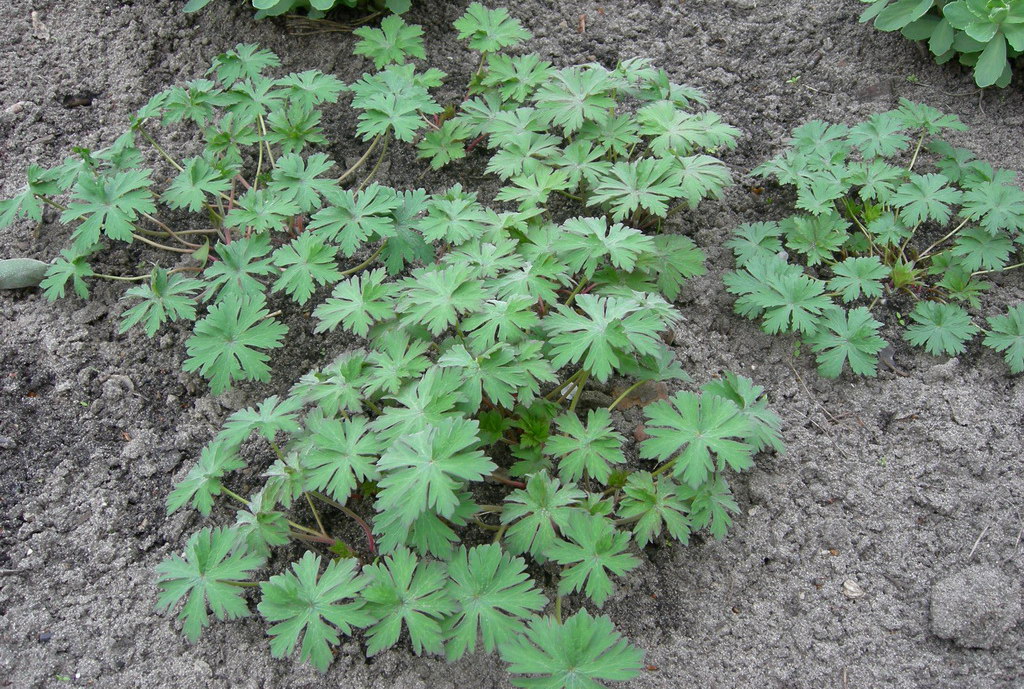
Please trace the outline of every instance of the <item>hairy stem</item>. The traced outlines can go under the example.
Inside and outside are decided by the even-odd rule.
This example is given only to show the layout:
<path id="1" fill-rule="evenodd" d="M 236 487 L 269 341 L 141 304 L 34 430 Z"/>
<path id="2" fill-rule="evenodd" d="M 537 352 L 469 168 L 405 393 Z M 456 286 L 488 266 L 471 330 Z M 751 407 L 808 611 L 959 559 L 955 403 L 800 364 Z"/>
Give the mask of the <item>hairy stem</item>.
<path id="1" fill-rule="evenodd" d="M 612 403 L 608 408 L 609 411 L 613 411 L 631 392 L 642 385 L 648 381 L 639 381 L 634 384 L 628 388 L 616 399 Z"/>
<path id="2" fill-rule="evenodd" d="M 336 180 L 339 184 L 356 172 L 366 161 L 378 144 L 381 138 L 381 135 L 376 135 L 364 154 L 349 168 L 340 176 Z"/>

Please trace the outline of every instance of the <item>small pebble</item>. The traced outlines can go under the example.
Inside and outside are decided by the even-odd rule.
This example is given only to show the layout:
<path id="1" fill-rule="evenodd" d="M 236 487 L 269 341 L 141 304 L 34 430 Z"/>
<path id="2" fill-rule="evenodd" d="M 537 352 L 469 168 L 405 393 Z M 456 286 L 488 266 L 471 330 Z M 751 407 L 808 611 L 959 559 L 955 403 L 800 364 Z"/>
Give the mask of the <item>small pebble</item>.
<path id="1" fill-rule="evenodd" d="M 851 579 L 844 581 L 842 587 L 843 593 L 847 598 L 856 599 L 865 596 L 865 591 L 861 588 L 859 584 Z"/>
<path id="2" fill-rule="evenodd" d="M 38 635 L 38 641 L 41 643 L 46 643 L 50 641 L 52 637 L 52 632 L 43 632 Z"/>

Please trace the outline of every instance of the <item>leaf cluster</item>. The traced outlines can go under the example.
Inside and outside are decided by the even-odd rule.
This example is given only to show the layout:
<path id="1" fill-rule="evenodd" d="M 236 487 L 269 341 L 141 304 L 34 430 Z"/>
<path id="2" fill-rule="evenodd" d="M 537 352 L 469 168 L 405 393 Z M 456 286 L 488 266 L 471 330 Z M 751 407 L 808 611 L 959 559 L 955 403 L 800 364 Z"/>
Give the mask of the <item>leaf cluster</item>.
<path id="1" fill-rule="evenodd" d="M 738 227 L 728 244 L 736 256 L 737 270 L 724 276 L 727 289 L 738 297 L 734 309 L 743 316 L 760 319 L 767 333 L 795 333 L 815 353 L 821 375 L 836 378 L 846 367 L 855 374 L 876 376 L 878 355 L 888 345 L 881 335 L 884 304 L 899 295 L 915 302 L 902 338 L 932 354 L 962 354 L 971 338 L 983 330 L 967 311 L 981 306 L 981 296 L 993 286 L 984 277 L 1021 266 L 1019 245 L 1024 242 L 1024 194 L 1011 171 L 997 169 L 938 138 L 940 131 L 966 129 L 957 118 L 903 99 L 899 109 L 874 115 L 853 127 L 812 121 L 794 130 L 788 149 L 753 172 L 794 190 L 796 213 L 778 222 L 749 223 Z M 1006 333 L 990 332 L 982 343 L 1004 353 L 1012 372 L 1020 372 L 1019 351 L 1012 343 L 1012 314 L 990 318 L 990 327 L 1009 329 Z M 898 314 L 889 318 L 902 324 Z"/>

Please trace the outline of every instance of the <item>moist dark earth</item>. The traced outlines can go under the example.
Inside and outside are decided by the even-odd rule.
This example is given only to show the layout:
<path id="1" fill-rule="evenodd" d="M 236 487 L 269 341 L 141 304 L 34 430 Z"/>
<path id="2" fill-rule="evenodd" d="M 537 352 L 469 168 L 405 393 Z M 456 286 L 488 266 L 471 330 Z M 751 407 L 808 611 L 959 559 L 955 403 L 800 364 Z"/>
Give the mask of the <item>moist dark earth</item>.
<path id="1" fill-rule="evenodd" d="M 745 133 L 737 149 L 724 155 L 737 183 L 721 201 L 708 201 L 669 227 L 692 237 L 708 253 L 709 274 L 690 282 L 677 302 L 686 319 L 674 336 L 677 356 L 698 385 L 730 369 L 762 384 L 783 422 L 787 453 L 759 456 L 756 468 L 733 481 L 741 511 L 728 538 L 648 548 L 643 566 L 622 581 L 606 609 L 622 633 L 645 651 L 647 668 L 629 687 L 814 688 L 1007 688 L 1024 686 L 1024 634 L 1021 627 L 1024 509 L 1024 383 L 992 352 L 973 344 L 961 358 L 936 358 L 896 343 L 895 371 L 883 366 L 877 378 L 820 379 L 807 353 L 794 359 L 794 341 L 768 336 L 735 314 L 719 278 L 733 263 L 722 243 L 737 224 L 779 217 L 786 205 L 754 190 L 749 170 L 779 150 L 791 128 L 813 118 L 852 124 L 907 97 L 958 115 L 971 129 L 951 139 L 999 167 L 1024 172 L 1024 99 L 1019 78 L 1008 90 L 979 92 L 966 68 L 935 65 L 915 43 L 856 22 L 861 3 L 784 0 L 584 1 L 526 0 L 509 8 L 535 35 L 526 48 L 559 65 L 647 56 L 676 80 L 704 89 L 714 110 Z M 259 617 L 213 625 L 195 646 L 185 641 L 173 616 L 155 613 L 154 566 L 201 524 L 188 514 L 165 517 L 164 498 L 230 412 L 289 386 L 300 375 L 350 346 L 342 339 L 313 336 L 311 318 L 288 315 L 289 341 L 274 357 L 275 383 L 243 385 L 228 395 L 213 398 L 203 380 L 180 371 L 187 330 L 171 327 L 150 340 L 137 332 L 118 335 L 122 287 L 98 282 L 88 303 L 72 297 L 49 304 L 36 289 L 0 292 L 0 687 L 388 687 L 444 689 L 509 686 L 500 662 L 480 654 L 451 666 L 400 645 L 367 662 L 358 638 L 346 641 L 326 676 L 293 660 L 272 659 Z M 318 68 L 350 82 L 373 65 L 351 54 L 351 34 L 292 35 L 281 20 L 254 22 L 246 3 L 219 0 L 197 15 L 180 14 L 181 1 L 59 2 L 3 0 L 0 4 L 0 190 L 6 197 L 18 190 L 27 164 L 56 165 L 77 145 L 102 148 L 124 131 L 129 115 L 160 89 L 201 76 L 214 55 L 242 42 L 257 42 L 281 55 L 283 72 Z M 451 75 L 441 98 L 454 98 L 476 64 L 450 27 L 467 3 L 418 0 L 407 18 L 424 26 L 429 61 Z M 40 227 L 22 222 L 0 232 L 0 258 L 27 256 L 49 261 L 64 247 L 71 230 L 48 213 Z M 397 150 L 381 182 L 436 191 L 482 169 L 481 161 L 435 174 L 406 150 Z M 360 155 L 352 112 L 342 104 L 327 112 L 328 151 L 336 161 Z M 1023 299 L 1021 274 L 1006 274 L 977 313 L 990 316 Z M 106 272 L 130 273 L 150 256 L 131 246 L 105 255 Z"/>

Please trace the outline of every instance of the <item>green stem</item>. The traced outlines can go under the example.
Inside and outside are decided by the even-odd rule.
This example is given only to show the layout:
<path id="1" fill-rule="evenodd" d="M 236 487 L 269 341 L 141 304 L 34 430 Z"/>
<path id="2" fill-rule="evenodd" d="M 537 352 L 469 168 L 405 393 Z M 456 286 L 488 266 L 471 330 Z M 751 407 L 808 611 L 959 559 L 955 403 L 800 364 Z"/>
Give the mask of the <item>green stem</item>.
<path id="1" fill-rule="evenodd" d="M 578 293 L 590 282 L 586 279 L 581 279 L 573 290 L 568 297 L 565 303 L 566 306 L 571 306 L 575 299 Z"/>
<path id="2" fill-rule="evenodd" d="M 549 400 L 577 379 L 582 374 L 583 368 L 569 377 L 546 395 L 545 399 Z"/>
<path id="3" fill-rule="evenodd" d="M 562 622 L 562 595 L 557 595 L 555 601 L 555 611 L 554 609 L 556 619 L 560 625 Z"/>
<path id="4" fill-rule="evenodd" d="M 912 170 L 915 164 L 919 154 L 922 147 L 926 132 L 923 129 L 919 138 L 911 161 L 907 169 L 908 173 Z"/>
<path id="5" fill-rule="evenodd" d="M 260 582 L 240 581 L 226 580 L 217 580 L 217 582 L 233 586 L 244 588 L 251 588 L 260 586 Z"/>
<path id="6" fill-rule="evenodd" d="M 919 261 L 929 257 L 932 250 L 947 240 L 961 230 L 967 223 L 969 219 L 965 219 L 951 231 L 928 247 L 919 255 L 918 259 Z"/>
<path id="7" fill-rule="evenodd" d="M 674 458 L 656 469 L 651 474 L 652 478 L 658 476 L 672 466 L 673 466 L 677 459 Z"/>
<path id="8" fill-rule="evenodd" d="M 1024 262 L 1023 262 L 1001 268 L 995 269 L 982 270 L 971 273 L 971 277 L 993 273 L 999 272 L 1003 272 L 1021 267 L 1024 267 Z"/>
<path id="9" fill-rule="evenodd" d="M 381 244 L 365 261 L 350 269 L 341 272 L 341 275 L 346 276 L 352 275 L 360 272 L 372 264 L 380 255 L 384 249 L 387 243 L 386 238 Z"/>
<path id="10" fill-rule="evenodd" d="M 628 395 L 631 392 L 645 383 L 647 381 L 639 381 L 628 388 L 616 399 L 612 403 L 608 408 L 609 411 L 613 411 Z"/>
<path id="11" fill-rule="evenodd" d="M 153 216 L 143 212 L 141 215 L 160 227 L 168 235 L 176 240 L 184 246 L 189 247 L 194 250 L 201 248 L 201 245 L 186 241 L 179 236 L 178 233 L 173 230 L 167 225 Z"/>
<path id="12" fill-rule="evenodd" d="M 584 370 L 584 374 L 578 383 L 568 410 L 570 412 L 574 412 L 577 405 L 582 395 L 585 386 L 589 378 L 590 374 L 589 370 Z"/>
<path id="13" fill-rule="evenodd" d="M 54 201 L 45 195 L 41 195 L 37 194 L 35 197 L 54 208 L 63 212 L 68 210 L 68 207 L 60 204 Z"/>
<path id="14" fill-rule="evenodd" d="M 221 486 L 221 489 L 224 494 L 246 506 L 249 506 L 249 501 L 236 493 L 230 490 L 225 487 Z"/>
<path id="15" fill-rule="evenodd" d="M 144 127 L 140 125 L 138 130 L 151 146 L 152 145 L 162 157 L 180 172 L 184 171 L 184 167 L 179 164 L 149 133 Z"/>
<path id="16" fill-rule="evenodd" d="M 390 129 L 389 132 L 385 134 L 383 146 L 382 146 L 380 155 L 377 160 L 377 161 L 366 177 L 357 188 L 357 193 L 361 191 L 369 182 L 373 178 L 383 161 L 386 155 L 390 140 Z"/>
<path id="17" fill-rule="evenodd" d="M 154 247 L 160 249 L 177 253 L 191 254 L 194 253 L 194 249 L 172 247 L 155 242 L 133 231 L 132 237 L 146 244 Z"/>
<path id="18" fill-rule="evenodd" d="M 261 132 L 261 139 L 266 148 L 267 154 L 271 168 L 275 167 L 276 163 L 269 143 L 265 139 L 267 132 L 264 120 L 261 113 L 258 117 L 258 121 Z"/>
<path id="19" fill-rule="evenodd" d="M 496 533 L 491 543 L 499 543 L 504 535 L 508 527 L 508 524 L 502 524 Z"/>
<path id="20" fill-rule="evenodd" d="M 309 506 L 317 523 L 319 528 L 322 535 L 326 536 L 328 535 L 324 527 L 321 519 L 319 514 L 314 505 L 311 497 L 307 491 L 304 495 Z"/>
<path id="21" fill-rule="evenodd" d="M 364 520 L 356 513 L 345 505 L 317 491 L 312 491 L 309 494 L 325 503 L 338 509 L 358 524 L 363 531 L 368 543 L 371 553 L 376 554 L 377 550 L 372 530 L 365 520 Z"/>
<path id="22" fill-rule="evenodd" d="M 375 136 L 370 145 L 364 154 L 347 170 L 343 174 L 337 178 L 336 182 L 340 184 L 341 183 L 355 172 L 364 164 L 378 144 L 382 136 L 380 135 Z"/>

